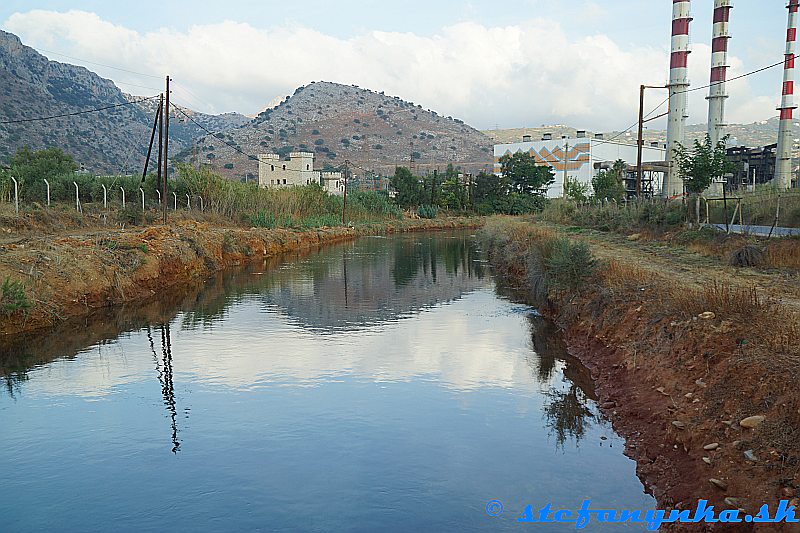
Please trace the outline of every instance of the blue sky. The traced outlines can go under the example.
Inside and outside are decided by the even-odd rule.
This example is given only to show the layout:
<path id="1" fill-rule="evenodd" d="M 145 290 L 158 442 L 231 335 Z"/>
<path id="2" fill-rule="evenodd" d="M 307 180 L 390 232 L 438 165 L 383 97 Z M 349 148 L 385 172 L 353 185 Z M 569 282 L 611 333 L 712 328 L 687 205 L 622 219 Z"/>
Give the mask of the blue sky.
<path id="1" fill-rule="evenodd" d="M 160 85 L 155 79 L 98 66 L 94 62 L 163 77 L 168 70 L 182 89 L 175 89 L 183 103 L 207 112 L 238 111 L 253 114 L 279 95 L 290 94 L 296 86 L 320 79 L 354 84 L 399 96 L 448 115 L 459 116 L 478 128 L 565 123 L 597 130 L 625 128 L 636 117 L 637 85 L 664 83 L 667 79 L 671 0 L 543 1 L 539 0 L 448 2 L 307 1 L 302 3 L 245 1 L 207 2 L 141 0 L 137 2 L 5 0 L 0 7 L 0 25 L 52 59 L 81 64 L 50 52 L 56 52 L 93 62 L 83 64 L 132 93 L 147 94 Z M 731 75 L 741 74 L 782 60 L 787 11 L 783 0 L 763 2 L 735 0 L 731 24 Z M 780 89 L 781 72 L 779 68 L 730 84 L 729 120 L 747 122 L 773 117 Z M 693 0 L 692 81 L 695 86 L 707 84 L 713 0 Z M 704 90 L 692 94 L 690 122 L 705 122 Z"/>

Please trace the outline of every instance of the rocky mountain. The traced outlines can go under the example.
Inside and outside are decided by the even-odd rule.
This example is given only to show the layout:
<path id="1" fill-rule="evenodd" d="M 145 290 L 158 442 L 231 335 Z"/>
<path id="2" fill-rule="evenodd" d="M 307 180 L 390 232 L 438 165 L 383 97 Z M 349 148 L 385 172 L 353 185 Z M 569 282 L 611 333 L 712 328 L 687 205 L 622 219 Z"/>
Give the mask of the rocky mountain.
<path id="1" fill-rule="evenodd" d="M 171 109 L 170 116 L 170 151 L 176 154 L 175 150 L 180 151 L 190 147 L 196 138 L 207 135 L 206 130 L 216 133 L 239 127 L 249 123 L 252 119 L 244 115 L 235 112 L 213 115 L 200 112 L 182 106 L 177 106 L 180 110 Z M 131 102 L 136 102 L 136 106 L 140 108 L 150 119 L 149 127 L 151 127 L 159 103 L 158 99 L 142 101 L 140 97 L 124 93 L 125 98 Z M 187 120 L 186 115 L 192 118 Z"/>
<path id="2" fill-rule="evenodd" d="M 137 106 L 125 105 L 128 101 L 112 81 L 104 79 L 82 67 L 51 61 L 21 42 L 15 35 L 0 30 L 0 124 L 0 145 L 0 158 L 12 154 L 24 144 L 33 148 L 60 147 L 73 156 L 78 163 L 98 172 L 120 172 L 128 165 L 139 164 L 145 154 L 148 130 L 148 117 Z M 45 120 L 30 120 L 34 118 L 69 114 L 112 105 L 120 106 L 99 112 L 88 113 Z"/>
<path id="3" fill-rule="evenodd" d="M 473 172 L 492 168 L 492 140 L 457 118 L 443 116 L 397 97 L 360 88 L 328 82 L 315 82 L 299 88 L 276 107 L 267 109 L 248 124 L 216 135 L 198 138 L 196 145 L 197 158 L 191 149 L 181 154 L 186 159 L 209 164 L 214 169 L 235 179 L 257 176 L 257 161 L 253 158 L 261 153 L 277 153 L 285 156 L 292 151 L 311 151 L 315 153 L 315 168 L 340 167 L 346 160 L 354 163 L 352 169 L 357 175 L 368 171 L 385 174 L 393 172 L 396 165 L 412 165 L 415 171 L 422 173 L 436 169 L 444 170 L 449 162 Z"/>
<path id="4" fill-rule="evenodd" d="M 0 30 L 0 164 L 20 147 L 27 145 L 34 149 L 58 147 L 73 156 L 75 160 L 89 171 L 100 173 L 138 172 L 143 165 L 157 103 L 156 99 L 140 102 L 141 98 L 124 94 L 111 80 L 104 79 L 85 68 L 49 60 L 31 48 L 22 44 L 18 36 Z M 191 145 L 193 139 L 205 132 L 173 110 L 170 132 L 170 151 L 174 154 Z M 248 123 L 250 119 L 239 114 L 208 115 L 185 109 L 186 113 L 208 129 L 215 132 Z M 31 120 L 40 117 L 56 117 L 48 120 Z M 86 112 L 105 107 L 109 108 L 96 112 Z"/>

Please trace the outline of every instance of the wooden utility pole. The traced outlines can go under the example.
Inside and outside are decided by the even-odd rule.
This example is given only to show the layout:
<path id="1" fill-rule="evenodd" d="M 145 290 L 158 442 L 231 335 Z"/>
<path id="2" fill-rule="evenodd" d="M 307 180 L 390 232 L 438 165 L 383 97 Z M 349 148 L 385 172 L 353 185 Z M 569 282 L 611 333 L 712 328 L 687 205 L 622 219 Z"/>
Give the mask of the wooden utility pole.
<path id="1" fill-rule="evenodd" d="M 167 208 L 168 202 L 166 201 L 168 189 L 167 183 L 168 179 L 168 154 L 169 132 L 169 117 L 170 111 L 169 107 L 170 91 L 170 78 L 168 74 L 166 77 L 166 101 L 164 111 L 162 114 L 164 116 L 164 120 L 163 169 L 162 194 L 164 199 L 163 210 L 163 224 L 167 225 Z"/>
<path id="2" fill-rule="evenodd" d="M 347 201 L 347 186 L 348 164 L 347 159 L 344 164 L 343 175 L 344 188 L 343 195 L 343 200 L 342 221 L 342 225 L 345 225 Z"/>
<path id="3" fill-rule="evenodd" d="M 159 110 L 158 135 L 158 147 L 157 170 L 157 188 L 161 189 L 163 188 L 162 181 L 162 167 L 163 145 L 163 120 L 164 114 L 163 110 L 164 104 L 164 95 L 163 92 L 160 96 Z M 167 201 L 164 198 L 163 201 Z"/>
<path id="4" fill-rule="evenodd" d="M 152 130 L 146 159 L 145 164 L 142 175 L 142 183 L 146 179 L 147 171 L 148 170 L 156 131 L 158 125 L 162 110 L 163 105 L 163 101 L 161 101 L 157 109 Z M 163 94 L 162 97 L 163 100 Z"/>
<path id="5" fill-rule="evenodd" d="M 563 174 L 562 197 L 566 198 L 567 186 L 567 173 L 569 145 L 568 140 L 565 144 L 565 149 L 563 159 L 562 157 L 562 162 L 564 166 Z"/>
<path id="6" fill-rule="evenodd" d="M 641 194 L 643 176 L 643 170 L 642 163 L 644 142 L 643 135 L 644 123 L 663 117 L 669 114 L 668 112 L 645 120 L 644 115 L 644 110 L 645 90 L 649 88 L 654 89 L 668 89 L 668 86 L 652 86 L 640 85 L 640 92 L 639 117 L 638 126 L 637 149 L 637 168 L 636 193 L 637 199 Z M 669 160 L 669 154 L 667 154 L 667 160 Z"/>
<path id="7" fill-rule="evenodd" d="M 639 115 L 638 122 L 637 153 L 637 168 L 636 191 L 637 200 L 641 195 L 641 190 L 643 174 L 642 163 L 644 139 L 643 140 L 644 117 L 644 111 L 645 85 L 641 85 L 640 88 Z"/>

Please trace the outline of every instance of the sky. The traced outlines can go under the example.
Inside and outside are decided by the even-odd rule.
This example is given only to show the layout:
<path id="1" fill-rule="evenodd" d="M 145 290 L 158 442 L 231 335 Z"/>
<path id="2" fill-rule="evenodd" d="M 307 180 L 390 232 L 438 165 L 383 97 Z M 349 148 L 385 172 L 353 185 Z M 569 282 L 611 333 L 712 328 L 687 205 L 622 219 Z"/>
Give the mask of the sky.
<path id="1" fill-rule="evenodd" d="M 593 131 L 623 130 L 637 120 L 639 84 L 664 85 L 668 77 L 672 1 L 668 0 L 558 0 L 386 1 L 288 2 L 231 0 L 220 2 L 176 0 L 140 0 L 136 2 L 3 0 L 0 4 L 0 26 L 52 60 L 83 65 L 135 95 L 151 95 L 162 91 L 166 74 L 174 79 L 172 98 L 178 103 L 206 113 L 239 112 L 253 116 L 276 98 L 291 94 L 299 86 L 322 80 L 356 85 L 402 98 L 483 129 L 529 127 L 561 123 Z M 729 62 L 731 78 L 783 60 L 787 12 L 785 0 L 733 0 Z M 727 120 L 732 123 L 749 123 L 777 116 L 782 72 L 780 67 L 728 83 Z M 690 75 L 693 88 L 706 85 L 709 79 L 713 0 L 692 1 Z M 690 96 L 690 124 L 707 122 L 706 90 L 696 90 Z M 647 112 L 664 102 L 666 91 L 652 90 L 647 95 Z M 651 127 L 663 127 L 663 121 L 655 121 Z"/>

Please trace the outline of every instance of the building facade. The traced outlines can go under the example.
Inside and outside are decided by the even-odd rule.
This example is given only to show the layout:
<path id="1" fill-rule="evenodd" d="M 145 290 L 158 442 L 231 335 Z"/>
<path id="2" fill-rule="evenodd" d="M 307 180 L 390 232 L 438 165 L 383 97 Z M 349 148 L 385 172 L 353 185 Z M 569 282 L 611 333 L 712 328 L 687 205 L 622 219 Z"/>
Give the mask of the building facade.
<path id="1" fill-rule="evenodd" d="M 273 188 L 306 185 L 313 183 L 320 183 L 319 173 L 314 171 L 314 154 L 310 152 L 291 152 L 288 160 L 282 160 L 278 154 L 258 154 L 259 172 L 259 186 Z"/>
<path id="2" fill-rule="evenodd" d="M 637 165 L 637 145 L 598 138 L 577 137 L 494 145 L 494 173 L 501 174 L 500 160 L 503 156 L 526 151 L 540 164 L 550 166 L 555 173 L 555 180 L 547 190 L 547 198 L 563 197 L 564 185 L 567 178 L 591 185 L 591 180 L 601 168 L 597 163 L 612 162 L 621 159 L 629 165 Z M 643 148 L 643 163 L 662 162 L 666 159 L 666 150 L 660 147 L 647 146 Z M 661 184 L 653 184 L 660 190 Z"/>

